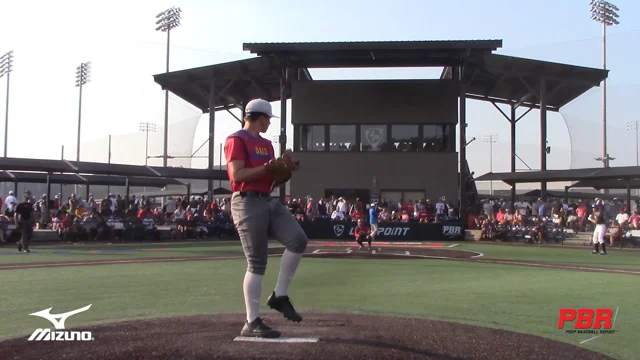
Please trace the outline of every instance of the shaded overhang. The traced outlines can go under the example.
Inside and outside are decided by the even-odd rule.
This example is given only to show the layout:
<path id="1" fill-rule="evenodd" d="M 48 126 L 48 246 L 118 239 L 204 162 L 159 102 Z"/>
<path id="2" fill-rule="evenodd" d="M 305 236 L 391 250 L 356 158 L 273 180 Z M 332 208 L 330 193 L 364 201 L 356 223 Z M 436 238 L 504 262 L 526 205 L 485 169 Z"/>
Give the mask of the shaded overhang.
<path id="1" fill-rule="evenodd" d="M 599 86 L 601 82 L 607 78 L 608 70 L 584 67 L 496 54 L 476 54 L 466 58 L 461 82 L 465 85 L 467 98 L 540 109 L 540 92 L 542 79 L 546 82 L 546 103 L 548 111 L 558 111 L 563 107 L 594 87 Z M 451 79 L 451 67 L 446 67 L 441 75 L 441 79 Z"/>
<path id="2" fill-rule="evenodd" d="M 519 172 L 488 173 L 474 179 L 476 181 L 501 181 L 511 186 L 515 184 L 522 183 L 553 182 L 569 182 L 574 181 L 579 182 L 585 180 L 591 181 L 594 180 L 625 180 L 640 179 L 640 167 L 632 166 L 627 167 L 591 168 L 578 169 L 558 170 L 533 171 Z"/>
<path id="3" fill-rule="evenodd" d="M 282 75 L 282 64 L 278 59 L 264 58 L 259 57 L 213 65 L 154 75 L 154 81 L 160 85 L 163 90 L 168 90 L 197 108 L 204 113 L 209 112 L 211 88 L 212 83 L 215 97 L 215 111 L 227 110 L 235 108 L 243 108 L 248 101 L 255 98 L 261 98 L 271 102 L 280 100 L 280 83 Z M 305 80 L 312 80 L 311 75 L 305 67 L 298 69 L 289 69 L 287 75 L 290 79 Z"/>
<path id="4" fill-rule="evenodd" d="M 355 68 L 378 67 L 417 67 L 454 65 L 460 63 L 462 58 L 472 53 L 482 53 L 494 51 L 502 46 L 502 40 L 435 40 L 433 41 L 394 41 L 352 42 L 314 42 L 292 43 L 243 43 L 243 50 L 248 51 L 262 57 L 277 59 L 286 61 L 287 65 L 294 67 L 315 68 Z"/>
<path id="5" fill-rule="evenodd" d="M 585 180 L 579 181 L 571 185 L 572 188 L 593 188 L 597 190 L 607 189 L 612 190 L 618 190 L 627 189 L 627 183 L 630 189 L 640 189 L 640 180 L 629 180 L 615 179 L 603 180 L 593 179 L 591 180 Z"/>
<path id="6" fill-rule="evenodd" d="M 64 160 L 17 158 L 8 158 L 0 157 L 0 171 L 13 171 L 76 174 L 107 175 L 111 176 L 163 178 L 202 180 L 228 180 L 228 174 L 226 170 L 201 169 L 175 167 L 166 167 L 107 163 L 89 162 L 79 162 Z"/>
<path id="7" fill-rule="evenodd" d="M 176 179 L 156 177 L 129 177 L 117 176 L 95 175 L 63 174 L 50 174 L 39 172 L 28 172 L 0 171 L 0 182 L 8 182 L 46 184 L 47 182 L 51 184 L 86 185 L 121 186 L 126 186 L 153 187 L 163 188 L 169 185 L 187 185 Z"/>

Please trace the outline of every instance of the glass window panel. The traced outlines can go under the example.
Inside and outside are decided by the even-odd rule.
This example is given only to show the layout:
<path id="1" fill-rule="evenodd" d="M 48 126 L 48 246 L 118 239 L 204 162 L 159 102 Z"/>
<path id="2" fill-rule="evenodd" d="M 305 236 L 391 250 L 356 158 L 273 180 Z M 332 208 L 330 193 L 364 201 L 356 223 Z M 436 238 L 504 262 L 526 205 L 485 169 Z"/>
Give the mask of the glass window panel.
<path id="1" fill-rule="evenodd" d="M 361 151 L 380 151 L 386 148 L 387 144 L 387 125 L 361 125 Z"/>
<path id="2" fill-rule="evenodd" d="M 300 151 L 325 151 L 325 129 L 324 125 L 300 125 Z"/>
<path id="3" fill-rule="evenodd" d="M 423 131 L 422 148 L 426 151 L 439 151 L 446 150 L 446 146 L 445 127 L 447 126 L 441 125 L 423 125 Z"/>
<path id="4" fill-rule="evenodd" d="M 356 125 L 330 125 L 330 136 L 329 141 L 330 151 L 356 151 Z"/>
<path id="5" fill-rule="evenodd" d="M 419 130 L 418 125 L 392 125 L 391 127 L 392 143 L 395 147 L 395 151 L 402 151 L 406 152 L 413 151 L 418 151 L 420 142 L 418 134 Z"/>

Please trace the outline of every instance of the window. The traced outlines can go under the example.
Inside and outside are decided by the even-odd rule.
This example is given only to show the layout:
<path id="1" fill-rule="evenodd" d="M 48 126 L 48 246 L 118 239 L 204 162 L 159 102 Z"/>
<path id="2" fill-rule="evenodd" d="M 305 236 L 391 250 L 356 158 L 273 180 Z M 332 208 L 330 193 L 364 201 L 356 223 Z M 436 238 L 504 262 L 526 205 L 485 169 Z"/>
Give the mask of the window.
<path id="1" fill-rule="evenodd" d="M 442 151 L 447 150 L 447 145 L 446 141 L 447 139 L 447 135 L 445 131 L 448 126 L 444 125 L 423 125 L 423 131 L 422 148 L 426 151 Z"/>
<path id="2" fill-rule="evenodd" d="M 330 125 L 330 135 L 329 140 L 330 150 L 335 152 L 340 151 L 356 151 L 356 125 Z"/>
<path id="3" fill-rule="evenodd" d="M 406 152 L 419 150 L 419 125 L 392 125 L 391 128 L 392 143 L 395 147 L 395 151 L 401 151 Z"/>
<path id="4" fill-rule="evenodd" d="M 300 125 L 300 151 L 325 151 L 325 126 L 321 125 Z"/>
<path id="5" fill-rule="evenodd" d="M 361 125 L 361 151 L 379 151 L 384 150 L 387 145 L 387 125 Z"/>

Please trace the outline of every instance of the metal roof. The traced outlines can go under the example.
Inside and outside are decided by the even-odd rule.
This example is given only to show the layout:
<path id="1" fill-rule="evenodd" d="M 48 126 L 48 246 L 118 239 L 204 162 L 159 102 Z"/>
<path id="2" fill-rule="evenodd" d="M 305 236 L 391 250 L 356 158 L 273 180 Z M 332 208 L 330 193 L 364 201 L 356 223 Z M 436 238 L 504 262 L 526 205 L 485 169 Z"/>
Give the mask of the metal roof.
<path id="1" fill-rule="evenodd" d="M 517 103 L 526 107 L 539 107 L 539 99 L 529 94 L 537 91 L 541 77 L 547 80 L 547 109 L 555 112 L 607 78 L 608 70 L 603 70 L 495 54 L 491 53 L 502 46 L 502 40 L 447 40 L 440 41 L 326 42 L 290 43 L 244 43 L 243 48 L 261 57 L 154 75 L 154 79 L 163 89 L 170 91 L 204 112 L 209 112 L 209 84 L 214 81 L 217 94 L 225 93 L 215 100 L 215 111 L 226 110 L 236 107 L 242 108 L 249 99 L 262 98 L 271 102 L 280 100 L 280 87 L 281 69 L 286 66 L 289 70 L 288 77 L 295 80 L 312 80 L 308 68 L 400 67 L 444 66 L 441 78 L 451 78 L 451 67 L 464 63 L 463 81 L 469 84 L 467 91 L 467 98 L 510 104 Z"/>
<path id="2" fill-rule="evenodd" d="M 87 185 L 126 186 L 127 182 L 126 177 L 120 176 L 90 175 L 66 174 L 51 174 L 48 181 L 52 184 Z M 47 183 L 47 173 L 35 172 L 20 172 L 0 171 L 0 182 L 34 183 L 43 184 Z M 161 188 L 170 185 L 187 185 L 175 179 L 154 177 L 129 177 L 129 186 L 152 187 L 157 187 Z"/>
<path id="3" fill-rule="evenodd" d="M 213 78 L 215 85 L 215 90 L 218 95 L 224 92 L 215 102 L 215 111 L 225 110 L 237 107 L 243 108 L 247 101 L 256 98 L 261 98 L 271 102 L 280 100 L 280 61 L 276 59 L 264 58 L 253 58 L 155 75 L 153 80 L 160 85 L 163 90 L 168 90 L 204 112 L 209 112 L 209 104 L 210 84 Z M 290 69 L 289 76 L 298 79 L 311 80 L 311 76 L 307 69 L 300 69 L 300 71 Z"/>
<path id="4" fill-rule="evenodd" d="M 541 79 L 545 79 L 547 83 L 546 101 L 548 110 L 557 111 L 592 88 L 598 86 L 608 75 L 608 70 L 599 69 L 495 54 L 479 54 L 468 57 L 462 79 L 467 85 L 467 97 L 473 99 L 491 101 L 508 104 L 517 103 L 521 106 L 539 108 L 540 102 L 538 96 Z M 447 67 L 443 71 L 441 78 L 451 78 L 451 67 Z"/>
<path id="5" fill-rule="evenodd" d="M 226 170 L 217 170 L 169 167 L 165 168 L 152 166 L 105 163 L 89 162 L 79 162 L 64 160 L 36 159 L 22 158 L 6 158 L 0 157 L 0 170 L 51 173 L 82 174 L 104 175 L 133 177 L 170 178 L 208 180 L 228 180 L 228 175 Z"/>
<path id="6" fill-rule="evenodd" d="M 502 181 L 510 185 L 521 183 L 548 182 L 555 182 L 591 180 L 604 180 L 627 179 L 640 179 L 640 167 L 631 166 L 629 167 L 591 168 L 580 169 L 558 170 L 533 171 L 521 172 L 488 173 L 475 179 L 475 181 Z"/>
<path id="7" fill-rule="evenodd" d="M 571 186 L 573 188 L 593 188 L 598 190 L 607 189 L 618 189 L 618 190 L 627 188 L 627 180 L 614 179 L 606 180 L 600 180 L 596 179 L 594 180 L 585 180 L 579 181 Z M 640 180 L 629 180 L 630 189 L 640 189 Z"/>
<path id="8" fill-rule="evenodd" d="M 346 42 L 317 42 L 295 43 L 243 43 L 243 49 L 259 56 L 278 59 L 286 62 L 289 66 L 299 68 L 339 68 L 362 67 L 415 67 L 452 65 L 460 62 L 461 57 L 474 52 L 489 52 L 494 51 L 502 46 L 502 40 L 433 40 L 431 41 L 392 41 Z"/>

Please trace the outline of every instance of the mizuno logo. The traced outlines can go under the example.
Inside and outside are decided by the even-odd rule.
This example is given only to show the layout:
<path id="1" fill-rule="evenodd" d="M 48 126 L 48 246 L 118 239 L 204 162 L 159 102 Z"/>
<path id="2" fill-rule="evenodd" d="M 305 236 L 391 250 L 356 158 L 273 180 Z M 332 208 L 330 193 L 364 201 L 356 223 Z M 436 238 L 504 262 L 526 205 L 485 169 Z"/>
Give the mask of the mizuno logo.
<path id="1" fill-rule="evenodd" d="M 56 330 L 46 329 L 39 328 L 35 330 L 29 338 L 28 341 L 89 341 L 94 340 L 90 331 L 65 331 L 65 323 L 67 319 L 73 315 L 89 310 L 92 305 L 91 304 L 82 308 L 59 314 L 51 314 L 50 311 L 54 308 L 48 308 L 28 315 L 41 317 L 48 320 L 53 325 Z"/>

